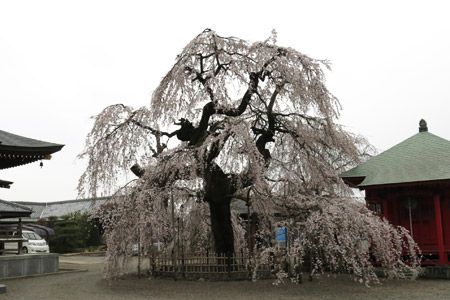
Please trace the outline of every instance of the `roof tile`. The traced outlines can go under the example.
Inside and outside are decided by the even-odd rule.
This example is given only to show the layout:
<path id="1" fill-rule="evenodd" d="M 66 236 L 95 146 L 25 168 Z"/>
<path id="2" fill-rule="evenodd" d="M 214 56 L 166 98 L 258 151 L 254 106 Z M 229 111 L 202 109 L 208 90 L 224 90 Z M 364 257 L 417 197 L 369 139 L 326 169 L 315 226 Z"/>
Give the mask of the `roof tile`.
<path id="1" fill-rule="evenodd" d="M 426 131 L 416 134 L 402 142 L 361 164 L 354 168 L 340 174 L 340 178 L 365 177 L 358 187 L 364 187 L 376 185 L 380 185 L 429 181 L 440 180 L 450 180 L 450 141 L 437 136 Z"/>

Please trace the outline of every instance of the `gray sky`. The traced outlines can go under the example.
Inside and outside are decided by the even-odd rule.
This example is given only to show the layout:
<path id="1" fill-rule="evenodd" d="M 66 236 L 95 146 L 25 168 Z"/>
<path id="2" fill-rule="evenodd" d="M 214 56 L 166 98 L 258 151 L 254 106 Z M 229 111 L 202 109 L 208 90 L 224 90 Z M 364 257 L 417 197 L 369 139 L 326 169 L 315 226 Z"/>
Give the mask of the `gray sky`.
<path id="1" fill-rule="evenodd" d="M 41 168 L 36 163 L 17 168 L 0 171 L 0 179 L 15 181 L 10 189 L 0 189 L 0 199 L 20 201 L 56 201 L 76 198 L 76 186 L 85 164 L 75 158 L 82 151 L 85 138 L 92 124 L 89 118 L 110 104 L 123 103 L 136 107 L 147 105 L 151 94 L 185 45 L 205 28 L 210 28 L 225 36 L 235 36 L 252 41 L 269 38 L 272 29 L 277 29 L 279 45 L 292 47 L 315 58 L 331 60 L 333 71 L 327 73 L 328 88 L 340 99 L 342 106 L 341 122 L 351 131 L 365 136 L 381 152 L 418 132 L 420 118 L 427 120 L 430 132 L 450 140 L 450 10 L 445 1 L 241 1 L 92 1 L 0 1 L 0 129 L 24 136 L 67 145 Z"/>

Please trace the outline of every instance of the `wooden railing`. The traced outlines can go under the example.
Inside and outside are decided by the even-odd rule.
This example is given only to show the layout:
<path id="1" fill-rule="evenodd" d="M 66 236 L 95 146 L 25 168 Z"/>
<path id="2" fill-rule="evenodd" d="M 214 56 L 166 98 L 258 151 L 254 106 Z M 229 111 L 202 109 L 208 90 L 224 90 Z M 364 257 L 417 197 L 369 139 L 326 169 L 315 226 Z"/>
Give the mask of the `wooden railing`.
<path id="1" fill-rule="evenodd" d="M 22 254 L 23 243 L 29 240 L 22 238 L 22 223 L 20 222 L 17 224 L 0 224 L 0 255 L 7 253 Z M 9 244 L 13 243 L 17 245 L 17 248 L 13 247 L 5 247 L 5 244 Z"/>
<path id="2" fill-rule="evenodd" d="M 220 280 L 227 279 L 251 279 L 253 275 L 251 265 L 251 259 L 244 253 L 234 253 L 229 255 L 205 253 L 207 254 L 177 257 L 165 256 L 156 256 L 151 259 L 151 270 L 154 276 L 181 278 L 204 279 L 216 279 Z M 271 275 L 271 268 L 269 262 L 258 265 L 257 274 L 257 278 L 269 278 Z"/>

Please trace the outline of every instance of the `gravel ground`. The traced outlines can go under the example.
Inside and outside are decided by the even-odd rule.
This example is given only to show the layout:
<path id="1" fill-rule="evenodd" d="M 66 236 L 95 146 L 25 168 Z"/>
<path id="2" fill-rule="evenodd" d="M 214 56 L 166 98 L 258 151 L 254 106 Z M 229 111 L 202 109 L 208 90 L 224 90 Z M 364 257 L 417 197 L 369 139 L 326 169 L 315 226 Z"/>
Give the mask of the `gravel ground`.
<path id="1" fill-rule="evenodd" d="M 247 299 L 306 299 L 310 300 L 321 299 L 331 299 L 335 300 L 348 299 L 393 299 L 450 300 L 450 281 L 442 280 L 388 280 L 379 285 L 368 288 L 352 281 L 345 275 L 340 275 L 336 277 L 327 277 L 311 282 L 307 281 L 299 285 L 288 283 L 278 286 L 273 286 L 271 280 L 263 280 L 255 282 L 242 281 L 226 282 L 176 281 L 168 279 L 138 279 L 134 276 L 129 276 L 124 279 L 109 283 L 102 278 L 103 257 L 85 257 L 60 257 L 60 268 L 87 270 L 83 272 L 67 273 L 18 279 L 2 280 L 2 284 L 6 285 L 8 293 L 0 295 L 0 299 L 13 300 L 67 299 L 106 300 L 124 299 L 128 300 L 141 299 L 194 299 L 198 300 L 209 299 Z"/>

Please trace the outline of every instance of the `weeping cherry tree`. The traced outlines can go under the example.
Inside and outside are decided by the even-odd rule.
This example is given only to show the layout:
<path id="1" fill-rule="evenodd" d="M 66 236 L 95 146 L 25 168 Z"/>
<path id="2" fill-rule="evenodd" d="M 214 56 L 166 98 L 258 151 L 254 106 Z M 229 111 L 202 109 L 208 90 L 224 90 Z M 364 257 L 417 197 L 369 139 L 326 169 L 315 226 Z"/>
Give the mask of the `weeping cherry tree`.
<path id="1" fill-rule="evenodd" d="M 152 96 L 149 106 L 136 109 L 122 104 L 109 106 L 96 116 L 94 126 L 87 138 L 85 151 L 79 156 L 88 160 L 87 168 L 80 180 L 79 189 L 80 195 L 95 197 L 99 192 L 118 195 L 102 217 L 108 244 L 108 275 L 114 276 L 120 273 L 122 254 L 132 240 L 139 240 L 144 246 L 157 240 L 173 246 L 174 240 L 173 225 L 174 211 L 185 216 L 184 227 L 190 237 L 207 240 L 206 233 L 210 233 L 216 253 L 230 254 L 246 243 L 229 206 L 233 198 L 245 199 L 259 218 L 260 249 L 270 249 L 271 245 L 264 242 L 276 223 L 275 212 L 294 224 L 301 224 L 302 232 L 295 237 L 289 255 L 298 256 L 300 263 L 306 254 L 311 257 L 315 271 L 344 268 L 367 281 L 376 280 L 371 259 L 381 263 L 391 274 L 400 275 L 402 270 L 415 268 L 417 261 L 417 247 L 407 232 L 401 228 L 395 228 L 368 210 L 363 203 L 354 200 L 349 189 L 337 175 L 345 169 L 367 158 L 368 144 L 363 138 L 350 133 L 338 123 L 340 104 L 325 86 L 324 69 L 330 68 L 327 61 L 314 59 L 291 48 L 278 46 L 275 31 L 266 41 L 251 43 L 235 37 L 223 37 L 208 28 L 192 40 L 176 58 L 175 64 L 162 79 Z M 136 178 L 116 192 L 118 180 L 131 168 Z M 400 259 L 406 250 L 412 263 L 407 265 Z"/>

